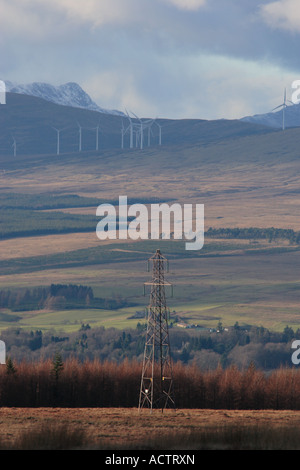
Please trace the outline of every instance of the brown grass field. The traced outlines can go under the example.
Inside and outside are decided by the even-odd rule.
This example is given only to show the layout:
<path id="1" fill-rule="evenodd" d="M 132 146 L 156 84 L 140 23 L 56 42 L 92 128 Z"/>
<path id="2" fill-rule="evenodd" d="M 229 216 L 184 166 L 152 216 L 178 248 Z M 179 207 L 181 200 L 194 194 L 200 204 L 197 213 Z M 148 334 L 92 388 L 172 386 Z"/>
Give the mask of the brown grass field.
<path id="1" fill-rule="evenodd" d="M 78 408 L 74 409 L 66 408 L 1 408 L 0 412 L 1 428 L 0 446 L 13 446 L 21 436 L 31 436 L 37 431 L 48 429 L 48 438 L 50 442 L 50 430 L 62 428 L 85 436 L 84 447 L 92 449 L 165 449 L 189 450 L 201 448 L 201 438 L 206 437 L 206 446 L 218 448 L 259 448 L 263 444 L 265 450 L 269 448 L 273 450 L 283 448 L 287 449 L 300 448 L 290 436 L 294 435 L 299 440 L 300 412 L 286 410 L 282 411 L 214 410 L 205 409 L 175 410 L 155 410 L 151 413 L 147 408 L 140 411 L 136 408 Z M 228 443 L 207 442 L 207 433 L 212 432 L 216 435 L 231 430 L 231 439 Z M 261 443 L 253 443 L 253 430 L 262 439 Z M 244 434 L 245 442 L 241 444 L 241 435 L 234 434 L 237 429 Z M 267 435 L 267 430 L 272 430 L 272 436 Z M 46 442 L 43 447 L 48 447 Z"/>
<path id="2" fill-rule="evenodd" d="M 12 169 L 0 176 L 0 188 L 7 192 L 34 193 L 67 193 L 113 199 L 122 194 L 131 197 L 146 197 L 173 198 L 181 202 L 205 203 L 206 209 L 206 227 L 235 226 L 246 227 L 250 226 L 288 228 L 299 230 L 299 212 L 300 202 L 297 196 L 299 189 L 299 159 L 293 158 L 292 139 L 298 139 L 297 129 L 288 130 L 284 136 L 279 134 L 270 141 L 268 136 L 258 139 L 254 150 L 251 138 L 237 139 L 234 145 L 224 142 L 211 147 L 194 146 L 179 149 L 163 147 L 158 151 L 146 148 L 141 155 L 138 151 L 126 152 L 120 159 L 120 152 L 107 151 L 100 155 L 90 156 L 87 162 L 71 156 L 62 157 L 62 161 L 51 164 L 50 156 L 28 157 L 28 168 Z M 290 152 L 291 156 L 286 160 L 281 157 L 280 150 L 284 154 Z M 4 156 L 0 161 L 0 165 L 5 164 Z M 234 150 L 234 158 L 229 158 Z M 184 158 L 185 165 L 181 164 Z"/>

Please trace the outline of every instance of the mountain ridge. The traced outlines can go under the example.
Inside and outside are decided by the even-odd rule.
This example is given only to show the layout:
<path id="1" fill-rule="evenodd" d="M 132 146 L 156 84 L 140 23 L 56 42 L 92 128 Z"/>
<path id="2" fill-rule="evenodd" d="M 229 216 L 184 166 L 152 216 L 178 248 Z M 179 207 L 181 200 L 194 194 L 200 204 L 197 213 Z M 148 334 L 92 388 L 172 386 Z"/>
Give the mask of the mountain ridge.
<path id="1" fill-rule="evenodd" d="M 71 107 L 85 109 L 98 112 L 100 113 L 126 117 L 122 111 L 117 110 L 105 109 L 98 105 L 80 85 L 74 82 L 68 82 L 57 86 L 44 82 L 34 82 L 27 84 L 20 84 L 5 80 L 6 90 L 8 92 L 37 97 L 56 104 Z M 283 110 L 281 109 L 276 112 L 272 111 L 265 113 L 250 115 L 240 118 L 239 121 L 246 122 L 276 129 L 283 128 Z M 292 104 L 285 107 L 284 124 L 285 128 L 300 127 L 300 104 Z M 222 121 L 220 120 L 209 120 L 212 121 Z"/>
<path id="2" fill-rule="evenodd" d="M 8 81 L 5 81 L 6 91 L 8 92 L 33 96 L 44 99 L 53 103 L 61 105 L 81 108 L 106 114 L 119 115 L 123 115 L 122 111 L 104 109 L 94 102 L 88 94 L 81 87 L 81 86 L 74 82 L 70 82 L 57 86 L 42 82 L 35 82 L 27 84 L 19 84 Z"/>
<path id="3" fill-rule="evenodd" d="M 96 148 L 96 129 L 99 128 L 99 149 L 117 148 L 121 150 L 121 139 L 122 125 L 128 130 L 124 138 L 124 149 L 129 147 L 129 120 L 121 116 L 98 112 L 84 108 L 64 106 L 36 97 L 22 94 L 7 92 L 6 97 L 6 104 L 0 106 L 0 155 L 13 155 L 13 143 L 15 138 L 18 154 L 55 154 L 57 147 L 57 129 L 61 129 L 60 138 L 60 153 L 70 153 L 78 152 L 80 136 L 80 124 L 82 132 L 82 150 L 92 150 Z M 175 146 L 179 144 L 192 145 L 204 145 L 222 141 L 241 136 L 274 132 L 271 128 L 237 120 L 222 120 L 210 121 L 198 119 L 156 119 L 156 123 L 162 126 L 162 146 Z M 159 145 L 158 126 L 153 124 L 150 134 L 150 147 Z M 148 147 L 148 141 L 149 135 L 145 134 L 144 148 Z M 135 118 L 131 120 L 138 126 L 138 122 Z M 136 147 L 136 140 L 134 135 L 134 147 Z"/>

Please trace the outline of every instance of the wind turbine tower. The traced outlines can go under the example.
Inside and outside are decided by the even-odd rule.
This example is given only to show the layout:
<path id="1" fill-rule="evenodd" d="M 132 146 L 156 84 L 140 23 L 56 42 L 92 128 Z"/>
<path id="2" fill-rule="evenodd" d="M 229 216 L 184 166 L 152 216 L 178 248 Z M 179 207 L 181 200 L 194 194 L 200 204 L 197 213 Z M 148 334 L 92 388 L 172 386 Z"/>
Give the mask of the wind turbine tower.
<path id="1" fill-rule="evenodd" d="M 129 120 L 129 124 L 130 136 L 130 148 L 133 148 L 133 124 L 131 119 L 127 111 L 128 110 L 124 110 L 126 111 L 126 114 Z M 127 132 L 126 130 L 125 133 Z"/>
<path id="2" fill-rule="evenodd" d="M 14 157 L 16 157 L 17 153 L 17 145 L 16 140 L 13 136 L 13 142 L 12 146 L 14 154 Z"/>
<path id="3" fill-rule="evenodd" d="M 121 135 L 121 148 L 124 149 L 124 138 L 126 131 L 125 131 L 123 119 L 122 120 Z"/>
<path id="4" fill-rule="evenodd" d="M 57 155 L 61 154 L 60 153 L 60 135 L 61 129 L 58 129 L 53 127 L 53 128 L 57 133 Z"/>
<path id="5" fill-rule="evenodd" d="M 98 152 L 99 148 L 99 126 L 97 126 L 96 129 L 96 149 Z"/>
<path id="6" fill-rule="evenodd" d="M 143 149 L 143 130 L 144 132 L 143 124 L 142 120 L 137 116 L 133 113 L 132 113 L 138 121 L 139 121 L 140 125 L 139 131 L 137 131 L 137 138 L 139 135 L 140 139 L 140 148 Z"/>
<path id="7" fill-rule="evenodd" d="M 144 138 L 143 129 L 143 123 L 141 119 L 139 120 L 140 122 L 140 148 L 143 149 L 143 136 Z"/>
<path id="8" fill-rule="evenodd" d="M 99 124 L 95 127 L 97 128 L 93 128 L 96 130 L 96 151 L 100 150 L 99 149 L 99 126 L 100 128 Z"/>
<path id="9" fill-rule="evenodd" d="M 77 125 L 78 123 L 79 133 L 79 152 L 83 151 L 82 150 L 82 128 L 80 124 L 78 122 Z"/>
<path id="10" fill-rule="evenodd" d="M 287 103 L 288 102 L 292 104 L 293 104 L 292 102 L 286 99 L 286 87 L 284 90 L 284 99 L 282 104 L 274 108 L 272 111 L 278 110 L 278 109 L 282 108 L 282 130 L 285 130 L 285 110 L 287 107 L 288 106 Z"/>
<path id="11" fill-rule="evenodd" d="M 161 147 L 162 143 L 162 126 L 156 122 L 157 125 L 159 129 L 159 144 Z"/>
<path id="12" fill-rule="evenodd" d="M 151 139 L 151 126 L 148 126 L 148 147 L 150 147 Z"/>

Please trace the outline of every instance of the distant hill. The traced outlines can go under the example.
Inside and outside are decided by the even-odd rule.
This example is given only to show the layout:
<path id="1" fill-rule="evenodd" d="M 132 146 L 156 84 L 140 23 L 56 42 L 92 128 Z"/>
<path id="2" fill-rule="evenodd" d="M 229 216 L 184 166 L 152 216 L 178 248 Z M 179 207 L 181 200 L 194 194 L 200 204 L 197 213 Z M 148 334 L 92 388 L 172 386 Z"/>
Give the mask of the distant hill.
<path id="1" fill-rule="evenodd" d="M 241 119 L 242 122 L 247 122 L 266 126 L 278 129 L 282 129 L 283 123 L 283 110 L 281 109 L 275 112 L 271 112 L 264 114 L 259 114 L 252 116 L 247 116 Z M 300 104 L 293 104 L 295 105 L 290 105 L 285 108 L 285 117 L 284 115 L 285 128 L 300 127 Z"/>
<path id="2" fill-rule="evenodd" d="M 13 139 L 16 139 L 17 155 L 40 154 L 57 154 L 57 131 L 53 128 L 60 129 L 60 153 L 73 153 L 79 151 L 79 130 L 78 123 L 82 128 L 82 151 L 96 150 L 96 127 L 99 126 L 99 150 L 108 149 L 121 149 L 121 136 L 122 122 L 125 129 L 129 126 L 128 118 L 120 115 L 101 112 L 84 108 L 62 105 L 37 97 L 23 94 L 8 92 L 6 96 L 6 104 L 0 106 L 0 155 L 13 155 Z M 169 119 L 158 119 L 157 123 L 162 126 L 162 146 L 172 146 L 180 144 L 191 145 L 198 143 L 205 144 L 243 136 L 258 135 L 273 132 L 270 128 L 259 124 L 236 120 L 219 120 L 211 121 L 196 119 L 173 120 Z M 159 129 L 157 125 L 152 125 L 150 137 L 150 147 L 159 145 Z M 129 131 L 124 137 L 124 148 L 129 148 Z M 148 148 L 148 131 L 145 132 L 144 146 Z M 132 122 L 139 123 L 134 118 Z"/>
<path id="3" fill-rule="evenodd" d="M 87 109 L 94 111 L 116 115 L 121 115 L 125 114 L 116 110 L 109 110 L 102 108 L 96 104 L 84 90 L 76 83 L 71 82 L 58 86 L 54 86 L 48 83 L 36 82 L 29 84 L 17 84 L 9 81 L 5 81 L 6 89 L 8 92 L 28 95 L 38 97 L 51 102 L 62 105 Z"/>

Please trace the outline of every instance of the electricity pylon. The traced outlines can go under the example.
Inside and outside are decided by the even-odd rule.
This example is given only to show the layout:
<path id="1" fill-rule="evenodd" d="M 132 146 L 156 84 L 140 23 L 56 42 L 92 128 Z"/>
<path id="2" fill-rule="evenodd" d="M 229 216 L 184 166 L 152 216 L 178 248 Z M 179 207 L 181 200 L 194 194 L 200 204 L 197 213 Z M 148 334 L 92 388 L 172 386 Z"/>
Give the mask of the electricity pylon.
<path id="1" fill-rule="evenodd" d="M 161 408 L 162 412 L 166 408 L 175 408 L 175 403 L 173 389 L 173 382 L 168 325 L 169 310 L 167 309 L 166 302 L 165 286 L 171 286 L 171 284 L 165 280 L 164 276 L 165 264 L 169 265 L 167 260 L 158 249 L 153 257 L 149 258 L 148 263 L 152 261 L 153 267 L 152 281 L 144 284 L 144 289 L 146 285 L 151 285 L 150 302 L 148 309 L 147 328 L 140 391 L 139 408 L 147 407 L 151 409 L 156 408 Z"/>

